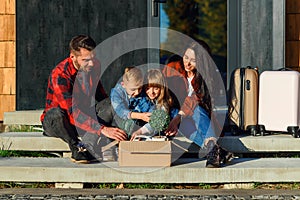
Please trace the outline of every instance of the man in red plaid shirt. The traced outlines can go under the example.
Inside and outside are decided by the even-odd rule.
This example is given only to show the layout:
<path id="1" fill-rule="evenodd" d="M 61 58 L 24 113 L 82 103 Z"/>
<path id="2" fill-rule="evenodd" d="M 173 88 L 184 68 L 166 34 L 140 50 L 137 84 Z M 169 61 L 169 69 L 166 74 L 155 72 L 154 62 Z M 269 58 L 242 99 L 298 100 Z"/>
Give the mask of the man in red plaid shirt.
<path id="1" fill-rule="evenodd" d="M 100 81 L 100 64 L 95 55 L 96 42 L 90 37 L 85 35 L 79 35 L 72 38 L 69 45 L 70 49 L 70 56 L 58 64 L 52 71 L 49 77 L 47 90 L 45 110 L 41 116 L 41 120 L 44 130 L 44 135 L 48 136 L 57 137 L 67 142 L 72 153 L 71 159 L 75 162 L 82 163 L 87 163 L 95 159 L 100 160 L 102 156 L 101 152 L 101 148 L 95 148 L 102 138 L 108 138 L 119 141 L 126 140 L 126 133 L 120 129 L 112 127 L 108 127 L 104 125 L 105 119 L 99 119 L 96 114 L 96 104 L 107 97 Z M 82 141 L 78 138 L 81 137 Z"/>

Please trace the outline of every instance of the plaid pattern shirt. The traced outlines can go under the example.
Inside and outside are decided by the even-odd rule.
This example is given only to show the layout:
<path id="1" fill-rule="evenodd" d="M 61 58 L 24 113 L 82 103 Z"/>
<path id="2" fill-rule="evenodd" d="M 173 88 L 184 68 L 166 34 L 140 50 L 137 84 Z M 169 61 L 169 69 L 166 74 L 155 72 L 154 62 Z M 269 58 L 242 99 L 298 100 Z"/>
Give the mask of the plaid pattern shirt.
<path id="1" fill-rule="evenodd" d="M 89 73 L 85 73 L 77 70 L 74 66 L 72 61 L 69 57 L 65 59 L 55 67 L 49 77 L 46 98 L 46 102 L 45 109 L 41 116 L 40 120 L 43 122 L 45 115 L 48 110 L 52 108 L 59 107 L 66 112 L 68 117 L 71 124 L 77 127 L 86 132 L 94 133 L 100 135 L 101 129 L 102 124 L 99 123 L 96 116 L 95 107 L 95 102 L 98 101 L 98 102 L 107 97 L 107 95 L 100 81 L 100 63 L 98 62 Z"/>

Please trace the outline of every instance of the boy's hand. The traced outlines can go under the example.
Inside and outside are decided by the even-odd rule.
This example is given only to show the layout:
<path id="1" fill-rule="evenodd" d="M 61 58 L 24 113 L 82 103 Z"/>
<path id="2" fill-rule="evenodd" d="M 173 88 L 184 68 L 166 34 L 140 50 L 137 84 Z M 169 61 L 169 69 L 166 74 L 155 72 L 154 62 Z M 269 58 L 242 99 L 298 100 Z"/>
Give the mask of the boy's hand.
<path id="1" fill-rule="evenodd" d="M 150 120 L 151 113 L 149 112 L 140 113 L 138 112 L 132 112 L 131 114 L 131 118 L 134 119 L 139 119 L 145 121 L 145 122 L 149 122 Z"/>
<path id="2" fill-rule="evenodd" d="M 101 133 L 107 137 L 118 141 L 122 141 L 127 140 L 127 134 L 122 130 L 118 128 L 112 127 L 104 127 L 101 132 Z"/>
<path id="3" fill-rule="evenodd" d="M 146 113 L 141 113 L 141 120 L 146 121 L 144 122 L 149 122 L 150 120 L 151 113 L 149 112 L 144 112 Z"/>

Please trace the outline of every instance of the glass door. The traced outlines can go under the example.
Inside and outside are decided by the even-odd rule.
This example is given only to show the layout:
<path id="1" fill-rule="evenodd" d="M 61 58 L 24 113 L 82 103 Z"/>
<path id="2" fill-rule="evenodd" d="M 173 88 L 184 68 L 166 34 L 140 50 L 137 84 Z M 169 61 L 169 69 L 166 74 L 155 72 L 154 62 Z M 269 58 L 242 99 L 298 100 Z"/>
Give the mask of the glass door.
<path id="1" fill-rule="evenodd" d="M 167 0 L 159 4 L 159 26 L 161 27 L 160 36 L 160 49 L 165 49 L 164 45 L 174 44 L 181 45 L 185 44 L 180 44 L 181 40 L 178 40 L 174 35 L 169 33 L 168 29 L 175 30 L 192 38 L 202 40 L 206 42 L 210 48 L 215 62 L 221 72 L 225 80 L 226 78 L 227 42 L 227 1 L 213 0 Z M 160 51 L 160 62 L 163 64 L 172 52 Z"/>

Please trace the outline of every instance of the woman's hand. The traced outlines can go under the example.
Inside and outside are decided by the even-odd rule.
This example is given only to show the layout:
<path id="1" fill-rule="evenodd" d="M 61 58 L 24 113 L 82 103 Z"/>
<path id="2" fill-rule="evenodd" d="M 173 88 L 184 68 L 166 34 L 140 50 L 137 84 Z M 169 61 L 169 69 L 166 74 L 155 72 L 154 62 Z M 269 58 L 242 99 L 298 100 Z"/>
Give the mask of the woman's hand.
<path id="1" fill-rule="evenodd" d="M 174 136 L 176 135 L 178 131 L 178 127 L 181 121 L 181 117 L 182 116 L 178 115 L 177 116 L 173 118 L 169 124 L 169 125 L 165 132 L 166 136 Z"/>
<path id="2" fill-rule="evenodd" d="M 112 127 L 103 127 L 102 131 L 101 129 L 101 134 L 105 135 L 107 137 L 118 141 L 122 141 L 127 140 L 127 134 L 122 130 L 118 128 Z"/>

